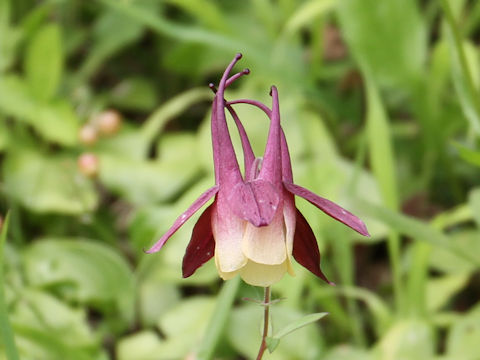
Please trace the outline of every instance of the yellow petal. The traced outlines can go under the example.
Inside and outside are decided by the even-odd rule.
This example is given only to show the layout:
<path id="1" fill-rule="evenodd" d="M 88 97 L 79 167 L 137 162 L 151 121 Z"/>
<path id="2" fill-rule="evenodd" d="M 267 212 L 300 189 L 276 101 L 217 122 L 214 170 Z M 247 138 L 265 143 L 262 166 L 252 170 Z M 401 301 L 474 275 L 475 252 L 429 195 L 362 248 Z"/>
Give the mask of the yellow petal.
<path id="1" fill-rule="evenodd" d="M 287 255 L 287 251 L 285 241 L 285 235 L 283 210 L 279 209 L 276 213 L 272 221 L 268 226 L 260 227 L 256 227 L 249 223 L 247 223 L 242 244 L 242 248 L 243 252 L 248 259 L 261 264 L 278 265 L 285 262 Z"/>
<path id="2" fill-rule="evenodd" d="M 215 255 L 215 262 L 218 274 L 224 280 L 229 280 L 235 277 L 241 270 L 241 269 L 235 271 L 229 272 L 223 272 L 220 268 L 217 255 Z"/>
<path id="3" fill-rule="evenodd" d="M 287 264 L 286 264 L 288 260 L 281 264 L 277 265 L 266 265 L 257 263 L 249 260 L 240 272 L 241 278 L 247 283 L 251 285 L 256 286 L 266 287 L 271 285 L 279 281 L 287 271 Z"/>
<path id="4" fill-rule="evenodd" d="M 219 197 L 212 212 L 212 229 L 215 242 L 215 256 L 219 272 L 226 273 L 233 272 L 239 269 L 245 265 L 247 260 L 242 251 L 241 247 L 243 236 L 245 229 L 246 221 L 243 220 L 234 215 L 230 210 L 227 204 L 218 203 L 224 200 Z M 217 210 L 220 207 L 222 211 Z"/>

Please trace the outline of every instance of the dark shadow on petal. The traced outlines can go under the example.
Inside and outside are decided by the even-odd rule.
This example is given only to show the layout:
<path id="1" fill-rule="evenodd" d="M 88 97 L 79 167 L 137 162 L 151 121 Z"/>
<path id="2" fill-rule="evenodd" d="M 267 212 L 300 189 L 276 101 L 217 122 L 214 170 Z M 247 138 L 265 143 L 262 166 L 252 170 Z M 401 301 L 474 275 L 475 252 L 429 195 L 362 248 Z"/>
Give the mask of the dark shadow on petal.
<path id="1" fill-rule="evenodd" d="M 303 266 L 314 274 L 333 286 L 333 284 L 326 277 L 320 269 L 320 254 L 315 236 L 310 226 L 304 217 L 298 209 L 296 209 L 296 226 L 293 245 L 293 256 L 298 263 Z"/>
<path id="2" fill-rule="evenodd" d="M 183 277 L 186 278 L 190 276 L 201 266 L 214 256 L 215 244 L 213 236 L 211 223 L 212 209 L 215 203 L 213 203 L 202 213 L 194 227 L 191 239 L 187 247 L 183 260 L 182 267 Z"/>

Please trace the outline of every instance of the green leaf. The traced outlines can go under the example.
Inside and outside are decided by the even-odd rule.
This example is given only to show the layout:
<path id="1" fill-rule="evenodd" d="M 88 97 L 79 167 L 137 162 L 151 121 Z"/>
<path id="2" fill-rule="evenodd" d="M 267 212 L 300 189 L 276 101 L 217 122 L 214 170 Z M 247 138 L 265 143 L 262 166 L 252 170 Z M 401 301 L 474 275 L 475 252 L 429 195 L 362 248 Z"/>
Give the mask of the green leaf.
<path id="1" fill-rule="evenodd" d="M 479 151 L 475 151 L 468 148 L 459 143 L 453 143 L 459 152 L 460 157 L 471 164 L 476 166 L 480 166 L 480 153 Z"/>
<path id="2" fill-rule="evenodd" d="M 134 295 L 135 285 L 133 275 L 126 261 L 112 249 L 102 244 L 82 239 L 70 239 L 44 238 L 27 248 L 24 255 L 25 263 L 25 276 L 33 286 L 54 287 L 61 293 L 64 298 L 83 303 L 88 303 L 98 307 L 105 312 L 117 311 L 124 320 L 130 321 L 133 316 Z"/>
<path id="3" fill-rule="evenodd" d="M 272 337 L 279 339 L 280 339 L 294 331 L 300 328 L 317 321 L 324 317 L 325 316 L 329 314 L 327 313 L 314 313 L 305 316 L 289 324 L 279 331 Z"/>
<path id="4" fill-rule="evenodd" d="M 31 92 L 36 99 L 42 102 L 47 101 L 54 97 L 58 88 L 62 76 L 63 66 L 63 58 L 60 28 L 57 24 L 49 24 L 40 29 L 31 40 L 27 47 L 24 66 L 28 85 Z"/>
<path id="5" fill-rule="evenodd" d="M 233 310 L 228 326 L 228 338 L 233 347 L 244 356 L 249 359 L 254 359 L 257 353 L 261 340 L 261 332 L 262 308 L 255 305 L 247 305 Z M 283 338 L 281 342 L 278 346 L 278 350 L 268 357 L 269 359 L 276 360 L 307 359 L 316 359 L 320 358 L 323 352 L 321 348 L 322 341 L 319 335 L 317 327 L 303 327 Z M 297 321 L 303 315 L 290 307 L 277 305 L 271 307 L 271 323 L 273 329 L 278 328 L 282 329 Z"/>
<path id="6" fill-rule="evenodd" d="M 469 194 L 468 200 L 469 206 L 470 206 L 473 218 L 476 223 L 477 227 L 480 228 L 480 188 L 478 187 L 476 188 L 471 190 Z"/>
<path id="7" fill-rule="evenodd" d="M 480 106 L 478 86 L 480 69 L 478 63 L 478 55 L 475 46 L 469 42 L 463 40 L 462 35 L 455 18 L 461 11 L 462 2 L 452 2 L 451 5 L 449 0 L 440 0 L 446 20 L 447 28 L 447 37 L 450 47 L 450 52 L 452 55 L 452 73 L 453 81 L 461 103 L 464 114 L 470 122 L 471 126 L 478 134 L 480 131 Z M 455 5 L 455 9 L 457 14 L 452 11 L 452 5 Z"/>
<path id="8" fill-rule="evenodd" d="M 268 349 L 271 354 L 277 347 L 280 343 L 280 339 L 272 337 L 267 337 L 265 340 Z"/>
<path id="9" fill-rule="evenodd" d="M 78 120 L 70 104 L 64 101 L 58 100 L 47 105 L 34 98 L 27 88 L 25 83 L 19 78 L 13 75 L 11 76 L 0 77 L 0 111 L 6 115 L 12 116 L 17 120 L 26 122 L 34 128 L 39 134 L 47 139 L 63 145 L 73 145 L 77 143 L 78 129 Z"/>
<path id="10" fill-rule="evenodd" d="M 480 333 L 480 306 L 476 305 L 473 309 L 466 314 L 460 319 L 455 322 L 447 338 L 447 354 L 453 357 L 451 359 L 474 360 L 480 358 L 480 349 L 479 345 Z"/>
<path id="11" fill-rule="evenodd" d="M 146 161 L 132 160 L 122 157 L 118 157 L 107 155 L 100 155 L 100 180 L 111 190 L 122 195 L 127 200 L 133 203 L 142 205 L 155 203 L 161 201 L 166 201 L 171 199 L 187 186 L 197 175 L 199 171 L 198 163 L 191 161 L 191 158 L 184 158 L 181 162 L 157 161 Z"/>
<path id="12" fill-rule="evenodd" d="M 305 316 L 289 324 L 272 336 L 267 338 L 266 341 L 269 352 L 272 353 L 276 349 L 279 344 L 281 339 L 285 336 L 303 327 L 315 322 L 319 320 L 329 313 L 314 313 Z"/>
<path id="13" fill-rule="evenodd" d="M 455 233 L 450 236 L 450 241 L 458 251 L 453 251 L 447 247 L 437 246 L 432 248 L 432 253 L 430 257 L 430 265 L 436 269 L 445 273 L 452 274 L 470 274 L 478 269 L 478 264 L 480 264 L 480 243 L 478 240 L 480 237 L 480 232 L 477 230 L 464 230 Z M 470 254 L 470 257 L 476 262 L 469 261 L 465 261 L 465 257 L 460 254 Z"/>
<path id="14" fill-rule="evenodd" d="M 97 206 L 97 195 L 91 181 L 78 172 L 75 160 L 65 156 L 49 156 L 31 151 L 17 149 L 10 153 L 5 162 L 3 167 L 5 179 L 5 188 L 9 195 L 18 201 L 24 206 L 36 212 L 52 212 L 75 215 L 91 211 Z"/>
<path id="15" fill-rule="evenodd" d="M 338 3 L 339 16 L 343 33 L 348 44 L 359 64 L 370 72 L 376 80 L 383 84 L 390 85 L 406 85 L 420 76 L 426 56 L 427 48 L 427 38 L 416 0 L 343 0 Z"/>
<path id="16" fill-rule="evenodd" d="M 0 337 L 2 340 L 2 344 L 5 349 L 5 355 L 8 360 L 19 360 L 18 352 L 15 343 L 14 335 L 10 324 L 5 296 L 3 271 L 4 267 L 4 253 L 3 251 L 6 240 L 10 217 L 8 213 L 4 221 L 0 226 Z"/>
<path id="17" fill-rule="evenodd" d="M 93 358 L 93 353 L 99 351 L 100 346 L 88 323 L 86 309 L 70 306 L 50 294 L 38 290 L 24 289 L 21 293 L 21 301 L 17 303 L 12 312 L 12 321 L 17 334 L 21 354 L 26 358 L 33 358 L 52 359 L 61 357 L 58 353 L 69 351 L 79 357 L 74 358 L 82 359 Z"/>
<path id="18" fill-rule="evenodd" d="M 466 286 L 469 279 L 469 275 L 464 273 L 464 274 L 449 275 L 438 278 L 430 279 L 427 284 L 426 294 L 427 300 L 427 309 L 432 313 L 437 311 L 447 304 L 450 299 Z"/>
<path id="19" fill-rule="evenodd" d="M 480 258 L 465 247 L 459 244 L 458 241 L 453 240 L 453 236 L 448 236 L 419 220 L 390 210 L 386 208 L 374 205 L 365 201 L 357 201 L 356 204 L 366 215 L 377 219 L 383 222 L 399 232 L 420 241 L 424 241 L 436 246 L 436 248 L 447 250 L 452 256 L 459 257 L 469 262 L 462 261 L 468 266 L 480 264 Z"/>
<path id="20" fill-rule="evenodd" d="M 214 298 L 201 296 L 197 296 L 188 299 L 181 302 L 158 320 L 158 326 L 166 336 L 164 354 L 168 354 L 170 359 L 177 358 L 185 358 L 187 354 L 191 352 L 201 344 L 202 336 L 208 328 L 209 322 L 215 311 L 216 302 Z"/>
<path id="21" fill-rule="evenodd" d="M 240 49 L 249 49 L 248 43 L 207 30 L 197 26 L 193 27 L 182 26 L 168 21 L 152 12 L 131 3 L 127 3 L 108 0 L 101 0 L 109 9 L 113 10 L 129 17 L 140 24 L 147 26 L 159 34 L 169 36 L 175 39 L 217 47 L 232 52 L 238 51 Z"/>
<path id="22" fill-rule="evenodd" d="M 320 1 L 316 0 L 310 0 L 310 1 L 303 3 L 292 15 L 286 22 L 284 30 L 286 34 L 291 34 L 295 32 L 302 27 L 306 25 L 312 21 L 317 17 L 325 14 L 334 8 L 337 2 L 336 0 L 324 0 Z"/>
<path id="23" fill-rule="evenodd" d="M 22 35 L 20 30 L 11 26 L 12 16 L 11 1 L 7 0 L 2 0 L 4 1 L 0 1 L 0 73 L 6 70 L 14 63 L 16 56 L 16 48 Z"/>
<path id="24" fill-rule="evenodd" d="M 152 81 L 142 77 L 133 77 L 121 81 L 120 83 L 113 88 L 109 94 L 110 102 L 117 107 L 121 109 L 134 110 L 144 110 L 149 111 L 155 107 L 157 100 L 157 96 L 155 88 L 153 85 Z"/>
<path id="25" fill-rule="evenodd" d="M 142 35 L 144 28 L 141 24 L 130 21 L 127 16 L 109 11 L 104 11 L 102 15 L 98 17 L 97 21 L 94 25 L 92 33 L 93 37 L 93 43 L 88 54 L 87 58 L 84 62 L 76 75 L 76 79 L 80 84 L 94 74 L 103 63 L 110 57 L 122 49 L 127 47 L 138 39 Z"/>
<path id="26" fill-rule="evenodd" d="M 359 300 L 363 301 L 373 316 L 375 323 L 375 330 L 377 334 L 381 335 L 387 330 L 391 323 L 393 317 L 390 309 L 384 301 L 374 293 L 364 288 L 347 286 L 334 286 L 336 287 L 320 288 L 314 290 L 318 295 L 318 297 L 337 295 L 342 295 L 348 298 Z"/>
<path id="27" fill-rule="evenodd" d="M 411 320 L 398 321 L 387 333 L 386 333 L 375 347 L 374 352 L 378 359 L 399 359 L 418 360 L 431 359 L 434 354 L 434 341 L 432 327 L 423 321 Z"/>
<path id="28" fill-rule="evenodd" d="M 8 143 L 9 132 L 4 120 L 0 117 L 0 152 L 4 150 L 7 147 Z"/>

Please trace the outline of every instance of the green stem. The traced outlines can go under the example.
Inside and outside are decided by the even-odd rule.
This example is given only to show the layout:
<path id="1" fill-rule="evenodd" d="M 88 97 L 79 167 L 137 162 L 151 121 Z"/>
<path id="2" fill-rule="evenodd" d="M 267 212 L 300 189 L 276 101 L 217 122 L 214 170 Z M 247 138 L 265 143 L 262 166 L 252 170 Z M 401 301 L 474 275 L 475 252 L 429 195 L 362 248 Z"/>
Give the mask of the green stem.
<path id="1" fill-rule="evenodd" d="M 5 298 L 4 287 L 4 277 L 3 270 L 4 266 L 3 261 L 3 249 L 6 238 L 8 227 L 9 219 L 9 215 L 7 215 L 5 221 L 1 230 L 0 239 L 0 336 L 2 340 L 5 350 L 6 358 L 9 360 L 19 360 L 18 352 L 15 344 L 13 332 L 8 319 L 6 302 Z"/>
<path id="2" fill-rule="evenodd" d="M 256 360 L 261 360 L 267 347 L 266 340 L 266 339 L 268 335 L 269 319 L 269 315 L 270 299 L 271 291 L 270 287 L 265 287 L 264 292 L 264 324 L 261 344 Z"/>

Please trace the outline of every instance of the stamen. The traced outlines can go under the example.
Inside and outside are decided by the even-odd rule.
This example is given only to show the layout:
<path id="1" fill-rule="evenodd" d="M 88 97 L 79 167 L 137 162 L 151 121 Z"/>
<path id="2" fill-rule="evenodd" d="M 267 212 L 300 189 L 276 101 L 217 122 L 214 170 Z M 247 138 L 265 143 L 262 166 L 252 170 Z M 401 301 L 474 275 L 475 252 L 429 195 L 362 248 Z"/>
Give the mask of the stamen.
<path id="1" fill-rule="evenodd" d="M 257 107 L 263 111 L 264 111 L 267 116 L 270 117 L 271 115 L 271 111 L 267 106 L 260 102 L 255 100 L 245 99 L 240 99 L 236 100 L 233 100 L 226 103 L 227 105 L 240 104 L 246 104 L 251 105 Z"/>
<path id="2" fill-rule="evenodd" d="M 216 94 L 217 90 L 216 86 L 212 83 L 208 83 L 210 84 L 208 85 L 211 90 Z"/>
<path id="3" fill-rule="evenodd" d="M 230 86 L 233 82 L 244 75 L 246 75 L 250 74 L 250 70 L 247 68 L 232 76 L 228 79 L 226 83 L 226 87 Z"/>

